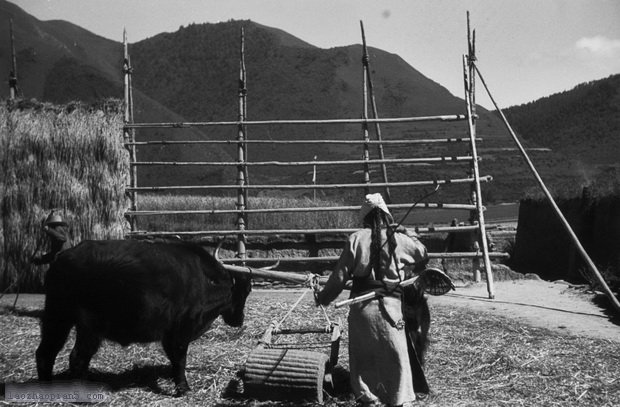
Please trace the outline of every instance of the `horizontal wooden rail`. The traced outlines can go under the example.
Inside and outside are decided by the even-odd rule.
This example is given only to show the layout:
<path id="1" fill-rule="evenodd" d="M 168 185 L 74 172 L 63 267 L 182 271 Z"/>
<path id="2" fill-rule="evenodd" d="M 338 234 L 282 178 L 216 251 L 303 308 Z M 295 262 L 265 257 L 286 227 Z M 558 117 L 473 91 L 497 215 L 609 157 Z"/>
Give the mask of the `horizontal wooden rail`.
<path id="1" fill-rule="evenodd" d="M 481 258 L 484 256 L 483 252 L 479 251 L 477 252 L 448 252 L 428 253 L 430 258 Z M 488 254 L 490 258 L 510 258 L 510 254 L 503 252 L 489 252 Z"/>
<path id="2" fill-rule="evenodd" d="M 315 327 L 286 328 L 284 329 L 274 329 L 272 332 L 273 335 L 279 335 L 300 334 L 308 334 L 312 333 L 319 334 L 330 334 L 333 330 L 329 326 L 321 328 Z M 333 342 L 329 341 L 329 342 L 325 341 L 324 344 L 330 344 Z"/>
<path id="3" fill-rule="evenodd" d="M 252 121 L 224 121 L 202 122 L 179 122 L 157 123 L 126 123 L 123 128 L 127 129 L 154 128 L 180 128 L 197 127 L 220 126 L 233 126 L 272 125 L 289 125 L 312 124 L 353 124 L 376 123 L 404 123 L 417 122 L 440 121 L 460 121 L 467 120 L 467 115 L 441 115 L 437 116 L 404 117 L 375 119 L 333 119 L 311 120 L 274 120 Z"/>
<path id="4" fill-rule="evenodd" d="M 130 163 L 133 166 L 155 165 L 160 166 L 239 166 L 247 167 L 258 166 L 283 166 L 344 165 L 380 164 L 393 163 L 403 164 L 430 163 L 448 163 L 455 162 L 472 161 L 474 157 L 468 156 L 446 156 L 442 157 L 400 158 L 383 159 L 355 160 L 313 161 L 296 161 L 292 162 L 276 161 L 246 162 L 224 162 L 202 161 L 185 162 L 173 161 L 142 161 Z"/>
<path id="5" fill-rule="evenodd" d="M 289 263 L 310 262 L 333 262 L 338 260 L 340 256 L 322 256 L 320 257 L 286 257 L 281 258 L 269 257 L 250 257 L 245 259 L 231 258 L 219 258 L 223 263 L 227 264 L 250 263 L 255 262 L 266 263 L 285 262 Z M 480 252 L 429 252 L 427 256 L 431 259 L 479 258 L 482 258 L 484 253 Z M 507 253 L 501 252 L 489 252 L 489 258 L 508 258 L 511 256 Z"/>
<path id="6" fill-rule="evenodd" d="M 281 229 L 245 230 L 241 231 L 233 229 L 229 230 L 190 231 L 139 231 L 127 232 L 133 236 L 209 236 L 266 235 L 284 235 L 288 234 L 292 235 L 321 234 L 334 234 L 343 233 L 350 234 L 361 229 L 358 228 L 334 228 L 332 229 Z M 420 234 L 425 233 L 465 232 L 479 229 L 478 225 L 468 225 L 464 226 L 450 226 L 428 227 L 404 226 L 409 230 Z M 493 229 L 495 226 L 489 225 L 488 229 Z"/>
<path id="7" fill-rule="evenodd" d="M 296 207 L 280 208 L 248 209 L 243 210 L 235 209 L 219 209 L 187 210 L 151 210 L 127 211 L 125 214 L 133 216 L 170 215 L 189 215 L 193 214 L 212 215 L 216 214 L 263 213 L 310 212 L 325 212 L 348 211 L 358 211 L 361 207 L 359 206 L 343 206 L 321 207 Z M 456 204 L 434 203 L 418 203 L 415 208 L 420 209 L 424 208 L 431 209 L 471 210 L 475 210 L 477 206 L 470 204 Z M 406 203 L 402 204 L 392 204 L 388 205 L 388 209 L 409 209 L 414 203 Z"/>
<path id="8" fill-rule="evenodd" d="M 389 145 L 425 144 L 440 143 L 451 143 L 470 142 L 470 138 L 440 138 L 436 139 L 412 139 L 384 140 L 380 141 L 374 140 L 364 141 L 366 140 L 327 140 L 319 139 L 297 140 L 245 140 L 241 141 L 235 140 L 155 140 L 149 141 L 127 142 L 123 144 L 126 146 L 163 145 L 184 144 L 226 144 L 230 145 L 247 144 L 348 144 Z M 476 138 L 476 142 L 482 142 L 483 138 Z"/>
<path id="9" fill-rule="evenodd" d="M 464 178 L 460 179 L 453 179 L 405 182 L 373 183 L 339 184 L 321 184 L 311 185 L 307 184 L 291 185 L 212 185 L 174 186 L 138 187 L 127 187 L 125 191 L 157 191 L 180 190 L 251 190 L 280 189 L 284 190 L 309 189 L 333 189 L 356 188 L 365 188 L 369 187 L 373 188 L 386 187 L 429 186 L 449 184 L 456 184 L 471 183 L 475 182 L 475 178 Z M 492 180 L 492 176 L 488 175 L 480 178 L 480 182 L 488 182 Z"/>

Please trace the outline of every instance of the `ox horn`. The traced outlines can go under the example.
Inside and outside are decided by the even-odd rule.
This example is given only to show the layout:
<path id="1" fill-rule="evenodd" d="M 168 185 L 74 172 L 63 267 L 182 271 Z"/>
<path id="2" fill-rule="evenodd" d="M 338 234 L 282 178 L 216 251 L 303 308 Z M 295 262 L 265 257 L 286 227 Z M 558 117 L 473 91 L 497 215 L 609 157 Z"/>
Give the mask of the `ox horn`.
<path id="1" fill-rule="evenodd" d="M 261 267 L 260 269 L 265 270 L 272 270 L 279 266 L 280 262 L 280 260 L 279 259 L 276 263 L 270 266 Z"/>
<path id="2" fill-rule="evenodd" d="M 221 239 L 218 243 L 213 254 L 214 258 L 220 263 L 224 264 L 224 262 L 219 258 L 219 254 L 220 250 L 223 245 L 225 239 Z M 280 263 L 280 260 L 277 260 L 273 265 L 262 267 L 259 268 L 262 270 L 272 270 L 276 268 Z"/>
<path id="3" fill-rule="evenodd" d="M 222 246 L 225 239 L 221 239 L 218 243 L 215 250 L 213 255 L 216 260 L 220 263 L 222 263 L 222 262 L 219 257 L 219 252 Z"/>

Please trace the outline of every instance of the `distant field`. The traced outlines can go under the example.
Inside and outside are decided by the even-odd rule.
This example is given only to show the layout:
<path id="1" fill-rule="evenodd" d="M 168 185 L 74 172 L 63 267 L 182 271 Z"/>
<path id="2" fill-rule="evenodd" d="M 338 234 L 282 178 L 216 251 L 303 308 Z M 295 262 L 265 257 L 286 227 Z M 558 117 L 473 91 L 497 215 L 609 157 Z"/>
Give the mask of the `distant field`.
<path id="1" fill-rule="evenodd" d="M 449 223 L 453 218 L 457 218 L 459 222 L 463 222 L 467 221 L 469 214 L 467 210 L 458 210 L 450 211 L 442 209 L 414 210 L 404 223 L 409 224 L 444 224 Z M 507 204 L 487 205 L 484 214 L 486 221 L 490 223 L 503 223 L 516 222 L 518 219 L 519 203 L 505 203 Z"/>
<path id="2" fill-rule="evenodd" d="M 347 212 L 307 212 L 264 214 L 250 214 L 249 219 L 252 228 L 256 229 L 277 227 L 282 228 L 345 228 L 359 226 L 355 212 Z M 212 229 L 230 229 L 235 227 L 235 214 L 210 214 L 200 215 L 178 214 L 141 217 L 138 221 L 141 230 L 201 230 L 207 225 Z M 231 198 L 201 196 L 163 195 L 143 195 L 138 205 L 143 210 L 177 210 L 211 209 L 216 210 L 235 209 L 235 200 Z M 465 210 L 423 209 L 414 208 L 402 224 L 410 225 L 449 224 L 454 217 L 461 222 L 468 220 L 469 212 Z M 346 205 L 345 203 L 334 200 L 313 200 L 306 198 L 276 197 L 250 197 L 248 208 L 268 208 L 332 206 Z M 486 206 L 485 218 L 488 223 L 504 223 L 517 221 L 519 206 L 518 202 Z M 392 211 L 396 221 L 400 222 L 407 210 Z"/>

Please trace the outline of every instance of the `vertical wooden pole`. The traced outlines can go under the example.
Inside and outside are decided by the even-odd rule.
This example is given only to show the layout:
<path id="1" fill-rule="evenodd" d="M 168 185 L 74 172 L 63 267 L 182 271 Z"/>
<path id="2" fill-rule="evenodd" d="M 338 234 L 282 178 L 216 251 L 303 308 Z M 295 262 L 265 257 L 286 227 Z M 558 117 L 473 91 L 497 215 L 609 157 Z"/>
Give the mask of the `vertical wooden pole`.
<path id="1" fill-rule="evenodd" d="M 243 114 L 244 120 L 248 120 L 247 113 L 248 115 L 247 102 L 247 81 L 245 61 L 245 38 L 244 27 L 241 28 L 240 51 L 240 71 L 239 92 L 243 107 Z M 250 186 L 249 167 L 245 165 L 245 184 Z M 243 124 L 244 140 L 248 141 L 248 126 Z M 248 160 L 248 143 L 244 143 L 244 157 L 247 162 Z M 249 206 L 248 189 L 245 190 L 245 205 L 247 209 Z M 249 225 L 248 214 L 245 214 L 245 218 L 246 229 Z"/>
<path id="2" fill-rule="evenodd" d="M 243 212 L 246 208 L 247 190 L 242 188 L 246 183 L 247 166 L 245 165 L 246 159 L 247 144 L 245 142 L 245 127 L 244 123 L 246 114 L 246 107 L 245 100 L 247 91 L 245 81 L 244 45 L 244 29 L 241 28 L 240 58 L 239 97 L 239 110 L 238 115 L 239 123 L 238 128 L 237 161 L 239 164 L 237 167 L 237 181 L 239 186 L 237 200 L 237 209 Z M 237 218 L 237 228 L 240 232 L 237 238 L 237 256 L 245 260 L 246 254 L 246 236 L 242 233 L 246 228 L 246 213 L 240 212 Z"/>
<path id="3" fill-rule="evenodd" d="M 366 43 L 365 33 L 362 20 L 360 22 L 363 46 L 363 59 L 364 69 L 367 79 L 368 87 L 372 110 L 373 118 L 378 119 L 378 111 L 374 91 L 369 63 L 369 56 Z M 375 121 L 375 130 L 378 142 L 382 141 L 381 127 L 379 123 Z M 388 183 L 387 167 L 385 163 L 381 164 L 383 179 L 384 183 Z M 389 186 L 385 185 L 385 199 L 388 204 L 392 202 Z M 378 146 L 378 152 L 381 160 L 385 158 L 383 144 L 379 143 Z"/>
<path id="4" fill-rule="evenodd" d="M 620 313 L 620 303 L 618 299 L 611 290 L 598 270 L 596 266 L 581 244 L 577 236 L 557 205 L 550 192 L 543 181 L 506 118 L 504 114 L 495 101 L 484 79 L 476 65 L 474 65 L 475 69 L 491 100 L 496 110 L 501 117 L 505 126 L 511 135 L 521 154 L 544 194 L 551 205 L 554 211 L 571 240 L 575 246 L 590 270 L 598 281 L 603 291 L 610 301 L 616 311 Z"/>
<path id="5" fill-rule="evenodd" d="M 313 186 L 316 186 L 317 178 L 316 164 L 314 164 L 313 167 L 313 171 L 312 182 Z M 316 188 L 313 188 L 313 199 L 316 203 Z M 315 155 L 313 159 L 315 162 L 317 159 L 317 155 Z"/>
<path id="6" fill-rule="evenodd" d="M 366 183 L 365 194 L 370 193 L 370 170 L 368 162 L 370 158 L 369 153 L 369 136 L 367 118 L 368 120 L 368 88 L 366 70 L 367 72 L 367 55 L 363 54 L 362 58 L 363 70 L 363 79 L 362 83 L 363 89 L 363 99 L 362 118 L 364 121 L 362 124 L 363 138 L 365 142 L 363 145 L 363 160 L 365 161 L 364 166 L 364 182 Z"/>
<path id="7" fill-rule="evenodd" d="M 13 21 L 14 20 L 10 19 L 10 32 L 11 54 L 11 69 L 9 75 L 9 88 L 10 94 L 9 99 L 14 100 L 17 98 L 18 94 L 17 66 L 15 47 L 14 42 Z"/>
<path id="8" fill-rule="evenodd" d="M 473 173 L 476 199 L 475 203 L 478 216 L 478 225 L 487 280 L 487 288 L 489 299 L 495 298 L 493 276 L 488 250 L 488 246 L 481 195 L 480 179 L 479 172 L 477 150 L 475 140 L 476 136 L 472 113 L 468 73 L 469 66 L 467 56 L 463 56 L 463 68 L 465 95 L 469 132 L 473 166 Z"/>
<path id="9" fill-rule="evenodd" d="M 476 134 L 476 118 L 475 81 L 472 69 L 471 61 L 475 60 L 474 47 L 472 40 L 472 32 L 470 26 L 470 18 L 469 11 L 467 11 L 467 46 L 468 52 L 467 56 L 468 60 L 468 70 L 467 74 L 468 82 L 467 84 L 468 88 L 466 95 L 469 99 L 472 117 L 472 126 L 474 134 Z M 470 191 L 470 197 L 471 203 L 475 205 L 480 198 L 477 194 L 475 184 L 471 184 Z M 478 220 L 479 216 L 477 209 L 470 211 L 469 219 Z M 474 163 L 472 162 L 470 166 L 470 172 L 471 176 L 474 176 Z M 475 282 L 479 282 L 478 277 Z"/>
<path id="10" fill-rule="evenodd" d="M 132 68 L 130 62 L 126 29 L 124 29 L 123 34 L 124 58 L 123 66 L 124 80 L 124 120 L 125 124 L 133 123 L 133 105 L 131 83 Z M 137 167 L 133 165 L 130 167 L 129 184 L 131 188 L 137 187 Z M 137 200 L 139 196 L 135 190 L 129 193 L 131 211 L 136 211 L 138 208 Z M 124 129 L 124 138 L 126 142 L 135 143 L 135 129 Z M 130 163 L 136 163 L 136 147 L 133 143 L 128 149 L 130 156 Z M 129 221 L 131 231 L 136 231 L 138 227 L 136 217 L 132 216 Z"/>

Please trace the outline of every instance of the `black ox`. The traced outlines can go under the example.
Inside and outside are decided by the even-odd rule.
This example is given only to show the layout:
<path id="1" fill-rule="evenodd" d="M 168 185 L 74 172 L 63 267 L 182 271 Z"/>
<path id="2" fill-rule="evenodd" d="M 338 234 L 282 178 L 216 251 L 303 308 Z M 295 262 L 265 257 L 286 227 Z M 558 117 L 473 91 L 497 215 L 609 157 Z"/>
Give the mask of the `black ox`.
<path id="1" fill-rule="evenodd" d="M 84 241 L 75 247 L 60 253 L 48 271 L 45 283 L 46 299 L 41 328 L 41 342 L 36 352 L 37 371 L 40 380 L 51 380 L 54 362 L 72 327 L 76 325 L 76 343 L 70 355 L 70 374 L 75 377 L 85 377 L 90 360 L 97 351 L 103 338 L 117 342 L 122 345 L 160 341 L 170 361 L 177 394 L 182 394 L 189 390 L 185 374 L 186 358 L 189 343 L 202 335 L 220 314 L 230 326 L 241 326 L 244 318 L 243 308 L 251 289 L 249 277 L 231 276 L 216 259 L 199 246 L 187 243 L 153 243 L 125 240 L 115 241 Z"/>

